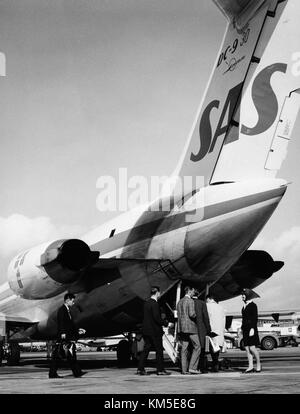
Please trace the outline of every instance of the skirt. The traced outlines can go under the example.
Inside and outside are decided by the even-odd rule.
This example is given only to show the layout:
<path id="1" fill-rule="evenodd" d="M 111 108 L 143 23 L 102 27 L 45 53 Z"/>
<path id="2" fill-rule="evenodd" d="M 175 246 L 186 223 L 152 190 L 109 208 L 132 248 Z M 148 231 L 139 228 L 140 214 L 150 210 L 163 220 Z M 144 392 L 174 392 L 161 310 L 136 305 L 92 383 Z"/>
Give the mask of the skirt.
<path id="1" fill-rule="evenodd" d="M 244 346 L 258 346 L 260 343 L 258 332 L 257 328 L 254 328 L 254 335 L 250 336 L 249 335 L 250 329 L 252 328 L 244 328 L 242 332 L 243 334 L 243 338 Z"/>

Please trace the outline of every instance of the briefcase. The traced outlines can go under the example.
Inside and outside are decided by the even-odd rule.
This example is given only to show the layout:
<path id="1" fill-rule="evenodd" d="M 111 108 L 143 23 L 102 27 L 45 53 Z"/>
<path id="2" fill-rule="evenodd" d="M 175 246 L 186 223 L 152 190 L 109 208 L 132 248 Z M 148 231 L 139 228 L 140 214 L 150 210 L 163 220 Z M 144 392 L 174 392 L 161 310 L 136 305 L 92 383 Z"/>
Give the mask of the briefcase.
<path id="1" fill-rule="evenodd" d="M 58 359 L 63 360 L 67 360 L 67 359 L 70 354 L 73 355 L 74 351 L 75 343 L 71 342 L 59 341 L 61 342 L 57 342 L 55 346 L 56 356 L 57 354 Z"/>

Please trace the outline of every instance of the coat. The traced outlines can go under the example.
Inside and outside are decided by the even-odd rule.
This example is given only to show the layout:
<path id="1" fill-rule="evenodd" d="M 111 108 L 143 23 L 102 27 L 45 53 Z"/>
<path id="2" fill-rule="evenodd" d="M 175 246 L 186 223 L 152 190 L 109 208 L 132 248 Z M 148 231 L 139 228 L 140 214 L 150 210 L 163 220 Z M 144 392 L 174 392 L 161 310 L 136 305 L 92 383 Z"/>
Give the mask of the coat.
<path id="1" fill-rule="evenodd" d="M 74 322 L 71 315 L 68 311 L 66 306 L 62 305 L 58 310 L 57 315 L 58 337 L 59 341 L 61 339 L 61 335 L 64 334 L 66 335 L 66 339 L 67 341 L 72 340 L 76 340 L 78 337 L 78 331 L 75 326 Z"/>
<path id="2" fill-rule="evenodd" d="M 198 330 L 197 325 L 195 321 L 196 317 L 195 309 L 194 300 L 192 299 L 188 296 L 184 296 L 178 303 L 177 305 L 178 319 L 178 333 L 186 333 L 193 334 L 198 333 Z"/>
<path id="3" fill-rule="evenodd" d="M 209 317 L 206 304 L 205 302 L 198 299 L 194 300 L 196 316 L 196 321 L 201 348 L 205 348 L 205 337 L 210 331 L 211 333 L 211 328 L 209 320 Z"/>
<path id="4" fill-rule="evenodd" d="M 144 313 L 142 327 L 142 331 L 143 335 L 150 336 L 163 336 L 163 331 L 162 326 L 166 325 L 167 321 L 163 320 L 161 317 L 160 307 L 158 303 L 155 299 L 150 298 L 149 300 L 145 302 L 144 307 Z"/>
<path id="5" fill-rule="evenodd" d="M 244 345 L 247 346 L 254 346 L 252 345 L 258 346 L 260 342 L 259 339 L 258 331 L 257 327 L 258 315 L 257 305 L 253 302 L 249 302 L 242 310 L 242 325 L 241 327 L 242 329 Z M 250 336 L 249 334 L 252 327 L 254 330 L 254 335 Z"/>
<path id="6" fill-rule="evenodd" d="M 222 348 L 224 344 L 224 334 L 226 318 L 225 319 L 225 314 L 224 310 L 222 306 L 215 302 L 209 302 L 211 303 L 207 303 L 207 308 L 211 327 L 211 331 L 217 333 L 215 334 L 219 335 L 214 338 L 213 339 L 214 343 L 218 345 Z"/>
<path id="7" fill-rule="evenodd" d="M 243 309 L 242 307 L 242 330 L 248 329 L 249 331 L 252 327 L 253 329 L 257 327 L 258 315 L 257 305 L 253 302 L 249 302 Z"/>

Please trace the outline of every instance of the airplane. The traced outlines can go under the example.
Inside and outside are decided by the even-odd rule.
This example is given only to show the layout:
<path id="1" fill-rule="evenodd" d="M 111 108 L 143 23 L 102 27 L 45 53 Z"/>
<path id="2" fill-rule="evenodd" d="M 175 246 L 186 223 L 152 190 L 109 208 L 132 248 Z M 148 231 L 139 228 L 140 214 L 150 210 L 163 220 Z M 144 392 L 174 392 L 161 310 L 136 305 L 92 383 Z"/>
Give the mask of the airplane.
<path id="1" fill-rule="evenodd" d="M 149 203 L 122 214 L 78 239 L 62 239 L 50 241 L 20 253 L 12 260 L 8 268 L 8 281 L 0 287 L 0 311 L 2 326 L 10 346 L 9 361 L 11 365 L 19 362 L 18 342 L 23 338 L 50 340 L 56 337 L 56 313 L 67 291 L 76 294 L 77 305 L 73 307 L 73 316 L 76 326 L 85 328 L 87 337 L 113 336 L 125 332 L 135 332 L 141 324 L 144 300 L 148 299 L 151 285 L 159 285 L 162 293 L 160 303 L 168 313 L 180 296 L 180 285 L 192 284 L 204 295 L 209 288 L 220 302 L 240 295 L 243 288 L 255 288 L 269 278 L 283 266 L 283 262 L 274 260 L 267 252 L 249 249 L 275 210 L 287 190 L 288 182 L 276 176 L 285 157 L 299 108 L 300 90 L 298 40 L 300 36 L 300 1 L 294 0 L 212 0 L 227 20 L 226 31 L 195 119 L 179 161 L 171 176 L 174 186 Z M 192 184 L 181 191 L 179 183 L 185 177 L 193 177 Z M 169 203 L 169 209 L 160 207 Z"/>

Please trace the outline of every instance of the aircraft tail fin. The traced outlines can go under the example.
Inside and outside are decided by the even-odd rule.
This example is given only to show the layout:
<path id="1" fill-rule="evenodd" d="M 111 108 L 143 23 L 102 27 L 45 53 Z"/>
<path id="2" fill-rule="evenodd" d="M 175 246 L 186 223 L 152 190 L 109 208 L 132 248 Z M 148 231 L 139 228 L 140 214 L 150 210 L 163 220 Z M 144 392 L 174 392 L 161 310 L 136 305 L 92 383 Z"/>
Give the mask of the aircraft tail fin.
<path id="1" fill-rule="evenodd" d="M 231 121 L 239 101 L 243 85 L 247 74 L 252 65 L 254 52 L 268 13 L 274 2 L 270 0 L 213 0 L 229 20 L 221 46 L 205 92 L 179 163 L 172 176 L 187 177 L 200 177 L 202 184 L 197 186 L 198 188 L 209 184 L 225 138 L 231 125 Z"/>
<path id="2" fill-rule="evenodd" d="M 287 148 L 292 136 L 293 127 L 295 123 L 300 105 L 300 51 L 299 47 L 300 29 L 299 21 L 300 11 L 300 4 L 299 0 L 278 1 L 272 13 L 269 11 L 252 59 L 252 63 L 244 84 L 240 103 L 237 107 L 232 119 L 230 128 L 226 136 L 211 182 L 230 181 L 238 181 L 252 179 L 274 178 L 279 170 L 287 152 Z"/>

